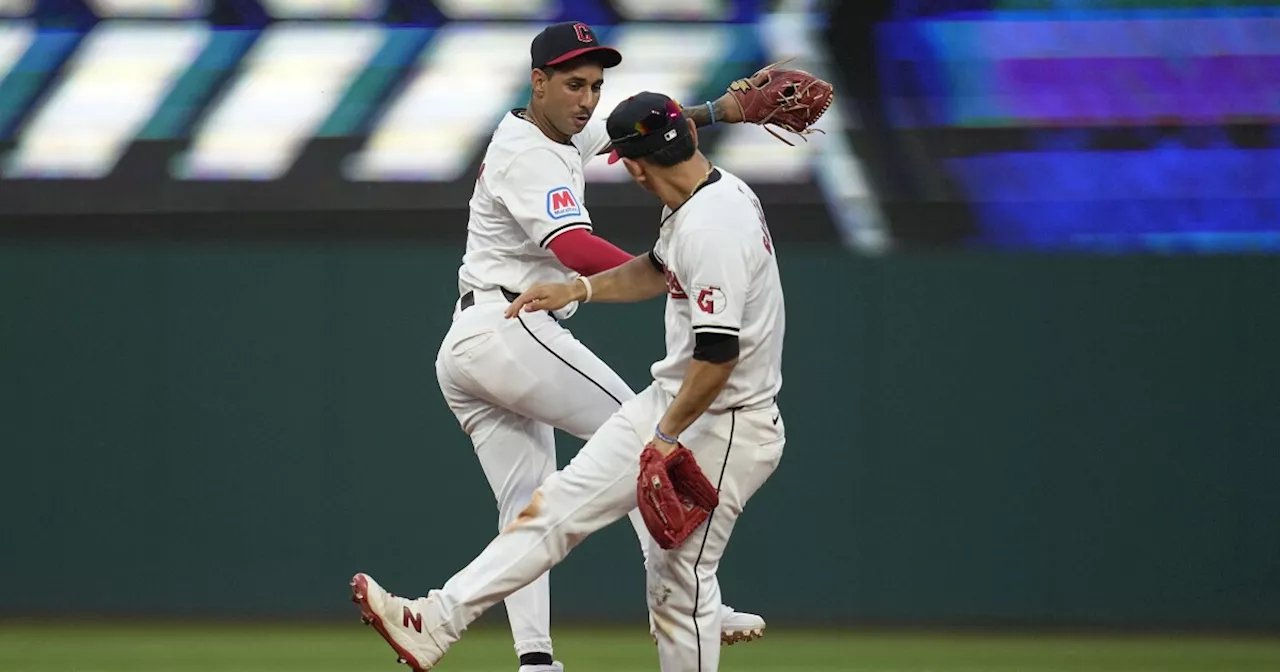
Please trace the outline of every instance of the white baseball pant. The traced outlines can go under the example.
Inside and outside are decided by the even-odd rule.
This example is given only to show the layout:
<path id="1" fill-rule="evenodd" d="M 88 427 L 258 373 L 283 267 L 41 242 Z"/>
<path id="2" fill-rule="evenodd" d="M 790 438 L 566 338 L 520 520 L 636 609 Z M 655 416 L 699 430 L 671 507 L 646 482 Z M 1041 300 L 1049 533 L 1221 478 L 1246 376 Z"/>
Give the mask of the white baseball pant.
<path id="1" fill-rule="evenodd" d="M 535 492 L 531 504 L 470 563 L 437 590 L 429 591 L 423 612 L 424 626 L 436 643 L 447 649 L 488 608 L 538 579 L 587 536 L 635 510 L 639 455 L 672 398 L 654 384 L 624 404 L 593 436 L 564 469 L 553 474 Z M 720 653 L 721 596 L 717 578 L 718 566 L 735 524 L 747 502 L 778 467 L 785 443 L 785 430 L 775 403 L 756 408 L 705 414 L 682 434 L 682 442 L 693 452 L 701 468 L 719 489 L 721 501 L 710 517 L 680 547 L 666 551 L 650 540 L 647 567 L 648 604 L 656 625 L 660 665 L 663 672 L 716 672 Z"/>
<path id="2" fill-rule="evenodd" d="M 609 367 L 546 312 L 526 313 L 509 320 L 502 313 L 510 303 L 500 290 L 475 291 L 475 305 L 463 310 L 455 309 L 453 322 L 441 345 L 436 360 L 437 379 L 447 403 L 470 438 L 497 501 L 500 530 L 511 524 L 530 502 L 535 489 L 557 470 L 553 428 L 558 428 L 586 441 L 635 392 Z M 550 629 L 550 579 L 545 573 L 504 600 L 518 655 L 534 652 L 553 653 Z M 637 509 L 630 517 L 644 550 L 649 536 Z"/>

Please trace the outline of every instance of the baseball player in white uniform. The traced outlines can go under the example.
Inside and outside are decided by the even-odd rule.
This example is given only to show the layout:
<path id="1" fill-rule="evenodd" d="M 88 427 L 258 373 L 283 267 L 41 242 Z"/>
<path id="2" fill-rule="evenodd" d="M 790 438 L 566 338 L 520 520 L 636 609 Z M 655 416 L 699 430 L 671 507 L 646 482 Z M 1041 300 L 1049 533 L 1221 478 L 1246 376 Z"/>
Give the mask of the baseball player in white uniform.
<path id="1" fill-rule="evenodd" d="M 599 155 L 610 141 L 603 121 L 591 121 L 607 69 L 620 64 L 621 54 L 600 44 L 591 28 L 580 22 L 550 25 L 532 41 L 531 105 L 504 115 L 487 149 L 470 204 L 467 245 L 459 273 L 459 294 L 453 322 L 438 351 L 436 366 L 441 392 L 472 443 L 497 500 L 499 529 L 510 526 L 530 503 L 535 489 L 557 469 L 554 428 L 588 440 L 633 392 L 621 378 L 562 325 L 578 305 L 506 319 L 502 313 L 519 293 L 539 283 L 564 282 L 629 262 L 634 257 L 595 235 L 585 199 L 584 163 Z M 542 575 L 504 599 L 522 672 L 553 672 L 564 668 L 552 656 L 549 577 Z M 747 641 L 761 635 L 766 624 L 761 617 L 724 607 L 719 622 L 725 642 Z M 689 115 L 700 123 L 741 121 L 741 112 L 725 96 Z M 644 549 L 647 536 L 638 513 L 631 517 Z"/>
<path id="2" fill-rule="evenodd" d="M 390 594 L 363 572 L 352 577 L 352 598 L 367 621 L 415 671 L 432 669 L 474 620 L 493 605 L 537 581 L 587 536 L 639 508 L 648 533 L 647 592 L 663 672 L 715 672 L 718 668 L 723 614 L 716 571 L 742 508 L 780 464 L 786 432 L 777 405 L 785 324 L 783 295 L 772 242 L 758 198 L 743 181 L 713 166 L 696 148 L 696 127 L 666 95 L 644 92 L 621 103 L 607 121 L 614 162 L 620 158 L 635 181 L 664 201 L 660 232 L 653 251 L 605 272 L 537 285 L 502 306 L 500 315 L 514 332 L 555 323 L 547 313 L 578 303 L 643 301 L 666 293 L 666 356 L 652 367 L 654 382 L 612 414 L 564 469 L 554 473 L 534 491 L 529 502 L 476 558 L 439 588 L 413 600 Z M 563 398 L 529 400 L 554 409 L 569 405 Z M 525 376 L 518 358 L 509 361 L 513 377 Z"/>

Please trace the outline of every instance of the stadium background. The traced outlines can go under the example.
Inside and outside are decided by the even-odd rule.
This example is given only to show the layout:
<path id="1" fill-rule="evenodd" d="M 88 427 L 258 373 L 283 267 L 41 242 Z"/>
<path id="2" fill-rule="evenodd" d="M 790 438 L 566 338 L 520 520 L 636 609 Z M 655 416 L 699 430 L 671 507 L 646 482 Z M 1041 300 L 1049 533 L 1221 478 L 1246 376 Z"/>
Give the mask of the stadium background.
<path id="1" fill-rule="evenodd" d="M 839 98 L 813 137 L 790 148 L 756 127 L 705 132 L 707 154 L 758 186 L 778 247 L 790 307 L 783 405 L 791 432 L 787 459 L 742 520 L 720 573 L 727 601 L 770 619 L 770 637 L 727 652 L 725 669 L 1280 670 L 1280 310 L 1280 12 L 1274 2 L 986 1 L 815 2 L 567 0 L 0 0 L 0 438 L 5 478 L 0 493 L 0 669 L 363 669 L 390 662 L 344 601 L 347 576 L 364 569 L 402 593 L 428 590 L 468 560 L 495 531 L 492 497 L 434 382 L 432 360 L 452 307 L 467 195 L 491 124 L 526 95 L 527 39 L 547 20 L 586 19 L 628 57 L 609 77 L 601 111 L 635 89 L 659 89 L 693 103 L 718 95 L 729 80 L 782 57 L 835 81 Z M 652 669 L 635 536 L 622 524 L 589 539 L 552 575 L 561 646 L 571 669 Z M 574 331 L 637 388 L 661 348 L 658 304 L 596 307 L 572 318 Z M 651 242 L 657 207 L 615 170 L 598 166 L 586 197 L 601 232 L 637 253 Z M 443 669 L 494 669 L 512 662 L 497 608 Z M 1022 636 L 1026 631 L 1157 632 L 1156 639 Z M 562 463 L 579 443 L 562 439 Z"/>

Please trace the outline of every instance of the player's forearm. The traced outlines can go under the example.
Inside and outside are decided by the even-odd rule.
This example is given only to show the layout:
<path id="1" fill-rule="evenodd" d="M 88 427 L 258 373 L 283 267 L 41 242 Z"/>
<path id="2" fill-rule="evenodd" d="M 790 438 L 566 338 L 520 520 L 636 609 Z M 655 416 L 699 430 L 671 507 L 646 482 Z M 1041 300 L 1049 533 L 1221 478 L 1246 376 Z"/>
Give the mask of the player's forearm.
<path id="1" fill-rule="evenodd" d="M 737 361 L 736 357 L 729 361 L 723 362 L 709 362 L 695 359 L 691 361 L 680 389 L 677 395 L 658 424 L 658 428 L 661 433 L 668 436 L 678 436 L 706 411 L 724 388 Z"/>
<path id="2" fill-rule="evenodd" d="M 666 291 L 665 276 L 656 269 L 647 254 L 637 256 L 625 263 L 606 271 L 586 277 L 591 285 L 591 302 L 603 302 L 620 303 L 644 301 L 660 295 Z M 586 284 L 574 281 L 579 288 L 579 301 L 586 299 Z"/>
<path id="3" fill-rule="evenodd" d="M 743 120 L 741 110 L 728 93 L 711 103 L 711 110 L 705 103 L 696 106 L 684 107 L 684 113 L 687 118 L 693 120 L 698 127 L 706 126 L 715 123 L 739 123 Z M 712 109 L 714 109 L 714 120 L 712 114 Z"/>

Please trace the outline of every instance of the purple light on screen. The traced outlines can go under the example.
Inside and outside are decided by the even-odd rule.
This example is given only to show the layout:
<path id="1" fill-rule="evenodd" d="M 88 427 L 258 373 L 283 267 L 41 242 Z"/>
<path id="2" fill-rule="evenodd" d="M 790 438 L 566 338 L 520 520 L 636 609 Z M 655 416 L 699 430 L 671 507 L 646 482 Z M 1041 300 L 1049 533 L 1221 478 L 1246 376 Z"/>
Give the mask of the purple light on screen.
<path id="1" fill-rule="evenodd" d="M 930 47 L 928 60 L 942 66 L 949 86 L 945 94 L 955 124 L 1025 123 L 1046 125 L 1205 124 L 1280 121 L 1280 16 L 1191 18 L 1169 16 L 1126 19 L 1017 21 L 1001 19 L 921 22 L 915 28 Z M 894 55 L 914 59 L 920 51 Z"/>
<path id="2" fill-rule="evenodd" d="M 1280 120 L 1280 56 L 1223 56 L 1180 60 L 1160 58 L 1110 58 L 1011 60 L 995 64 L 997 107 L 1012 117 L 1049 124 L 1122 124 L 1268 122 Z"/>

